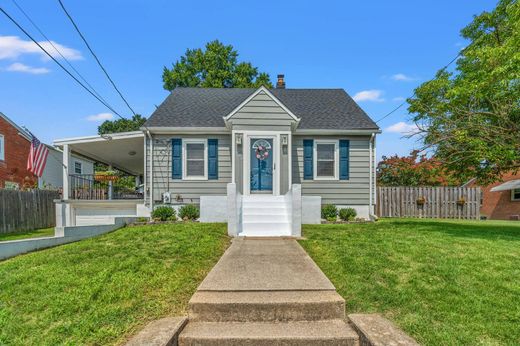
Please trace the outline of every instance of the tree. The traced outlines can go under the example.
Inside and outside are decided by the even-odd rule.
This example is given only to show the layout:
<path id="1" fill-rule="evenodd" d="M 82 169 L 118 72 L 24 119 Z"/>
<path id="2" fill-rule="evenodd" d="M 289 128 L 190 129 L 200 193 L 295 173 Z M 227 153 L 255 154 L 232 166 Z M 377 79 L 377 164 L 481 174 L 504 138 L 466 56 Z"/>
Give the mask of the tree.
<path id="1" fill-rule="evenodd" d="M 517 172 L 520 166 L 520 4 L 515 0 L 501 0 L 493 11 L 483 13 L 474 17 L 473 21 L 461 31 L 461 36 L 470 41 L 468 46 L 460 52 L 455 71 L 449 72 L 446 68 L 439 71 L 434 79 L 424 83 L 415 90 L 414 97 L 407 100 L 409 104 L 408 109 L 419 128 L 425 145 L 422 149 L 431 149 L 442 162 L 462 180 L 475 176 L 481 184 L 499 180 L 502 174 L 510 171 Z"/>
<path id="2" fill-rule="evenodd" d="M 382 161 L 379 162 L 377 168 L 377 179 L 378 185 L 385 186 L 458 186 L 462 183 L 447 170 L 437 158 L 433 157 L 428 157 L 424 154 L 419 154 L 419 151 L 416 150 L 411 152 L 409 156 L 400 157 L 396 155 L 389 157 L 383 156 Z"/>
<path id="3" fill-rule="evenodd" d="M 135 131 L 139 130 L 143 125 L 146 121 L 146 118 L 136 113 L 131 119 L 119 119 L 111 121 L 109 120 L 104 121 L 98 128 L 98 134 L 105 134 L 122 132 Z"/>
<path id="4" fill-rule="evenodd" d="M 219 41 L 215 40 L 206 44 L 205 50 L 199 48 L 195 49 L 187 49 L 185 55 L 175 62 L 171 70 L 164 66 L 163 75 L 164 89 L 171 91 L 177 87 L 230 88 L 255 88 L 263 85 L 270 88 L 272 87 L 269 75 L 263 72 L 258 73 L 258 67 L 253 67 L 250 62 L 238 62 L 238 52 L 234 50 L 232 45 L 225 45 Z"/>

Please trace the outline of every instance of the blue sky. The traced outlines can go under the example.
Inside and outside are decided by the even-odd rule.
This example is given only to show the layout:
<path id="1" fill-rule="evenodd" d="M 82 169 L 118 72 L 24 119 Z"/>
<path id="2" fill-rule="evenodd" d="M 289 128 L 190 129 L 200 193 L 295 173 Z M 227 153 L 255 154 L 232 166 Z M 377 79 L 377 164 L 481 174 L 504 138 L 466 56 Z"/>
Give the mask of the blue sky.
<path id="1" fill-rule="evenodd" d="M 176 61 L 188 48 L 202 47 L 207 41 L 218 39 L 235 47 L 240 55 L 239 59 L 249 61 L 270 74 L 273 81 L 278 73 L 285 73 L 287 88 L 344 88 L 375 121 L 398 105 L 422 82 L 431 78 L 437 70 L 451 60 L 465 43 L 459 36 L 460 29 L 470 22 L 473 15 L 494 8 L 495 1 L 470 0 L 448 1 L 225 1 L 208 1 L 64 0 L 65 4 L 88 40 L 136 112 L 149 116 L 168 94 L 162 87 L 162 69 Z M 95 134 L 101 119 L 111 117 L 107 109 L 82 89 L 50 60 L 45 58 L 12 23 L 0 14 L 0 110 L 21 125 L 25 125 L 46 143 L 58 138 Z M 16 0 L 48 37 L 63 48 L 62 52 L 109 103 L 123 115 L 129 116 L 129 111 L 108 83 L 55 0 Z M 399 131 L 409 129 L 409 117 L 404 106 L 379 124 L 384 132 L 378 139 L 378 155 L 407 154 L 417 143 L 412 139 L 404 139 Z M 39 41 L 43 39 L 10 0 L 3 0 L 0 5 L 21 23 Z"/>

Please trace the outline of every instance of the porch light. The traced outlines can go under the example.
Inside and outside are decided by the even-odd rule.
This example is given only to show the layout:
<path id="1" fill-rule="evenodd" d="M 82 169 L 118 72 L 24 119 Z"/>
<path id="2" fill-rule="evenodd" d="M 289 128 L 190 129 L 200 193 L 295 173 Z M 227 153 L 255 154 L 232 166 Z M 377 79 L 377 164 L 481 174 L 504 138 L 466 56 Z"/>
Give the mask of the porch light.
<path id="1" fill-rule="evenodd" d="M 242 143 L 242 136 L 241 134 L 237 134 L 236 137 L 236 143 L 237 145 L 241 145 Z"/>

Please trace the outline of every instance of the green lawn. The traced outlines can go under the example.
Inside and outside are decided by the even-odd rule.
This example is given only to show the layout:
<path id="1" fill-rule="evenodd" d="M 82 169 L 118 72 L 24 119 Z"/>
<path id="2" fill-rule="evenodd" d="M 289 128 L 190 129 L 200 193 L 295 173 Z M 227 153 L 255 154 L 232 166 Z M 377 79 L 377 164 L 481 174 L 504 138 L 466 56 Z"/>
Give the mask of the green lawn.
<path id="1" fill-rule="evenodd" d="M 0 233 L 0 241 L 14 240 L 30 238 L 44 237 L 53 236 L 54 234 L 54 227 L 50 228 L 48 228 L 29 231 L 24 232 L 10 233 L 3 233 L 5 234 Z"/>
<path id="2" fill-rule="evenodd" d="M 56 345 L 60 344 L 77 345 L 93 345 L 120 344 L 150 321 L 168 315 L 182 315 L 186 313 L 187 303 L 198 285 L 220 257 L 229 244 L 225 224 L 209 224 L 189 223 L 184 224 L 129 227 L 98 237 L 16 257 L 0 263 L 0 345 Z"/>
<path id="3" fill-rule="evenodd" d="M 302 245 L 332 281 L 340 293 L 346 300 L 347 312 L 380 312 L 400 326 L 422 344 L 429 345 L 520 345 L 520 223 L 510 222 L 444 221 L 397 219 L 384 220 L 371 224 L 327 225 L 310 225 L 304 227 L 304 236 L 308 239 L 300 241 Z"/>

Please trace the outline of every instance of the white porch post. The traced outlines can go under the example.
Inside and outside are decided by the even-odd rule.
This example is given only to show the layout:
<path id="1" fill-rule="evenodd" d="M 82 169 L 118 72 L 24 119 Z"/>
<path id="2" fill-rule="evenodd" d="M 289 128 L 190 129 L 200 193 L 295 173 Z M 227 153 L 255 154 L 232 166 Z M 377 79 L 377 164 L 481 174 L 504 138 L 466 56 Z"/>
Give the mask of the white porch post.
<path id="1" fill-rule="evenodd" d="M 62 161 L 63 173 L 63 194 L 62 199 L 64 200 L 68 200 L 70 195 L 69 176 L 69 160 L 70 152 L 69 145 L 64 143 L 63 148 L 63 157 Z"/>
<path id="2" fill-rule="evenodd" d="M 113 184 L 112 180 L 109 180 L 108 185 L 108 199 L 111 200 L 113 199 Z M 113 169 L 112 165 L 109 165 L 109 171 L 112 171 Z"/>

